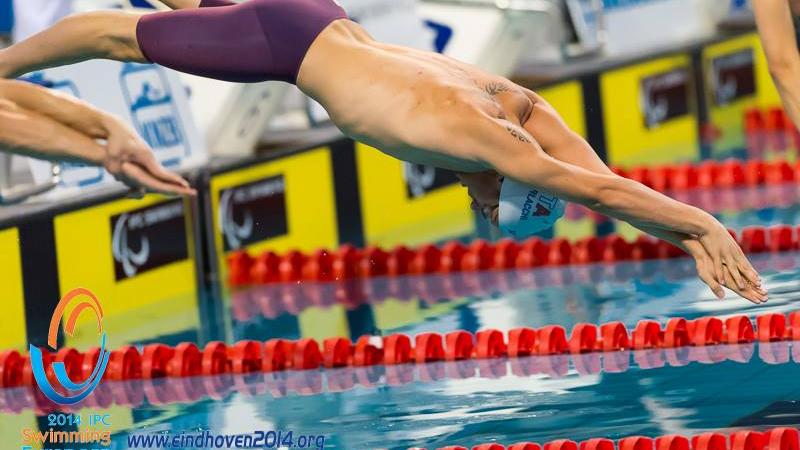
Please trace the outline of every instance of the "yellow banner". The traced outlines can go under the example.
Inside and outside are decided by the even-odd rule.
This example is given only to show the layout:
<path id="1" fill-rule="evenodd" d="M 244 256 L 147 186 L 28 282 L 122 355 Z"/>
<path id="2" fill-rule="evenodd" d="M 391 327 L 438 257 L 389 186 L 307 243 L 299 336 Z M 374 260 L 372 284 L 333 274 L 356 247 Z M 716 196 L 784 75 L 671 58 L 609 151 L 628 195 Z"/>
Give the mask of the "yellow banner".
<path id="1" fill-rule="evenodd" d="M 571 81 L 551 86 L 545 87 L 536 92 L 546 99 L 558 112 L 570 129 L 586 138 L 586 122 L 584 108 L 584 100 L 582 88 L 579 81 Z"/>
<path id="2" fill-rule="evenodd" d="M 214 176 L 211 181 L 211 196 L 215 245 L 223 280 L 228 278 L 224 255 L 231 250 L 245 248 L 254 255 L 267 250 L 272 250 L 281 253 L 291 249 L 309 251 L 319 248 L 333 248 L 338 245 L 338 236 L 333 175 L 330 148 L 324 147 Z"/>
<path id="3" fill-rule="evenodd" d="M 417 245 L 474 233 L 474 219 L 466 189 L 452 179 L 452 174 L 426 167 L 408 165 L 361 143 L 356 143 L 356 153 L 365 237 L 366 243 L 387 246 L 402 244 Z"/>
<path id="4" fill-rule="evenodd" d="M 197 285 L 191 219 L 187 202 L 180 199 L 169 199 L 156 195 L 149 195 L 143 200 L 120 200 L 57 216 L 54 221 L 60 287 L 62 295 L 77 287 L 85 287 L 98 295 L 104 310 L 104 328 L 108 335 L 111 348 L 136 340 L 151 339 L 158 336 L 197 328 L 199 321 L 197 306 Z M 96 345 L 96 330 L 88 324 L 78 328 L 75 337 L 67 338 L 66 346 Z"/>
<path id="5" fill-rule="evenodd" d="M 0 280 L 0 294 L 3 303 L 3 314 L 0 314 L 0 351 L 11 349 L 22 351 L 27 351 L 27 341 L 25 321 L 24 296 L 18 230 L 14 228 L 4 230 L 0 230 Z M 35 279 L 28 282 L 36 282 Z"/>
<path id="6" fill-rule="evenodd" d="M 689 55 L 682 54 L 661 58 L 612 70 L 602 74 L 600 79 L 603 116 L 609 163 L 620 166 L 629 166 L 639 164 L 656 164 L 695 160 L 699 157 L 699 142 L 698 137 L 694 77 Z"/>
<path id="7" fill-rule="evenodd" d="M 781 101 L 770 75 L 766 59 L 757 34 L 753 33 L 707 46 L 703 49 L 702 56 L 706 97 L 709 108 L 709 120 L 719 134 L 712 144 L 712 154 L 717 157 L 730 155 L 732 151 L 744 149 L 746 145 L 744 133 L 743 115 L 746 110 L 753 107 L 764 108 L 779 106 Z"/>

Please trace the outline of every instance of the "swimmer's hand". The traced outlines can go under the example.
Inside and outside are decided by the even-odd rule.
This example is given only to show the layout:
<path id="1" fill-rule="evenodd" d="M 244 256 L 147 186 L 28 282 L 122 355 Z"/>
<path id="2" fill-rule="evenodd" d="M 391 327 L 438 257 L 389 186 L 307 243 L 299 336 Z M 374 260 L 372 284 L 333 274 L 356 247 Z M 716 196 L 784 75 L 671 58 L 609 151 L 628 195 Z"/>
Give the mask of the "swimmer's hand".
<path id="1" fill-rule="evenodd" d="M 695 245 L 686 245 L 695 261 L 699 277 L 709 286 L 716 297 L 720 299 L 724 298 L 724 286 L 745 298 L 753 303 L 760 304 L 766 302 L 768 298 L 767 291 L 763 288 L 760 276 L 751 264 L 735 240 L 729 233 L 725 227 L 717 222 L 709 231 L 698 237 Z"/>
<path id="2" fill-rule="evenodd" d="M 193 188 L 178 184 L 165 182 L 159 179 L 143 167 L 135 163 L 126 162 L 122 164 L 120 173 L 113 176 L 119 181 L 131 188 L 132 192 L 128 197 L 135 198 L 142 198 L 146 192 L 158 193 L 170 196 L 195 196 L 196 192 Z"/>
<path id="3" fill-rule="evenodd" d="M 115 178 L 133 188 L 141 190 L 143 188 L 149 191 L 172 195 L 182 195 L 195 196 L 196 192 L 187 181 L 177 174 L 167 170 L 158 162 L 149 146 L 132 130 L 125 124 L 116 120 L 106 122 L 105 127 L 108 133 L 106 139 L 106 158 L 103 165 Z"/>

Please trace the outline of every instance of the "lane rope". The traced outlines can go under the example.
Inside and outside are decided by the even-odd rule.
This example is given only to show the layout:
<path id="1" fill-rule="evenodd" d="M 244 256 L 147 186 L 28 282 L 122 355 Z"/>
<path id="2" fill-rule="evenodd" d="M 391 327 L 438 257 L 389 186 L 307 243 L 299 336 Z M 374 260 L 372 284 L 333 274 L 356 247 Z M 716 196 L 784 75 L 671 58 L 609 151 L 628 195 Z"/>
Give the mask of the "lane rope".
<path id="1" fill-rule="evenodd" d="M 522 242 L 506 239 L 493 243 L 478 239 L 469 244 L 453 241 L 438 246 L 429 244 L 412 249 L 402 245 L 388 250 L 375 246 L 359 249 L 346 244 L 334 251 L 319 249 L 308 254 L 293 250 L 281 255 L 268 250 L 255 257 L 244 251 L 233 252 L 227 256 L 229 286 L 235 287 L 281 283 L 294 283 L 302 281 L 339 281 L 372 277 L 437 274 L 550 267 L 608 262 L 636 261 L 677 258 L 687 256 L 682 250 L 667 242 L 643 235 L 631 242 L 615 234 L 605 237 L 589 237 L 572 242 L 561 237 L 547 241 L 535 237 Z M 769 227 L 746 227 L 738 234 L 729 230 L 746 253 L 782 252 L 800 249 L 800 227 L 789 225 L 778 225 Z"/>
<path id="2" fill-rule="evenodd" d="M 471 450 L 634 450 L 797 450 L 800 445 L 798 438 L 798 429 L 790 427 L 777 427 L 762 432 L 750 430 L 741 430 L 733 432 L 727 435 L 719 432 L 707 432 L 689 437 L 675 434 L 667 435 L 654 438 L 642 436 L 632 436 L 623 438 L 617 441 L 605 438 L 593 438 L 579 443 L 569 439 L 561 439 L 548 442 L 542 446 L 532 442 L 522 442 L 506 446 L 495 443 L 487 443 L 474 446 Z M 469 450 L 469 447 L 457 446 L 439 447 L 437 450 Z M 413 447 L 408 450 L 427 450 L 420 447 Z"/>

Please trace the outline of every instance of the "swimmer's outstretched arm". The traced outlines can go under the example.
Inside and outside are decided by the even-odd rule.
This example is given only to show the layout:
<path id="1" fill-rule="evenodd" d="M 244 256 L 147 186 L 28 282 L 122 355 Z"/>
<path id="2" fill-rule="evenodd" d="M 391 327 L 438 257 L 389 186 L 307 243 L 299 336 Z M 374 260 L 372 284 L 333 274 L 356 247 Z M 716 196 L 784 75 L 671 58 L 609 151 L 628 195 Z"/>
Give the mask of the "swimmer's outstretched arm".
<path id="1" fill-rule="evenodd" d="M 709 214 L 697 208 L 681 203 L 631 180 L 612 174 L 597 173 L 556 159 L 548 155 L 526 130 L 506 120 L 486 116 L 477 121 L 473 120 L 459 128 L 467 131 L 457 140 L 449 144 L 461 154 L 468 155 L 494 168 L 501 174 L 525 184 L 537 186 L 567 200 L 582 204 L 609 216 L 648 227 L 666 230 L 696 237 L 713 259 L 715 277 L 718 282 L 725 283 L 729 276 L 738 286 L 748 282 L 754 286 L 760 283 L 758 275 L 726 228 Z"/>
<path id="2" fill-rule="evenodd" d="M 52 27 L 0 51 L 0 78 L 15 78 L 34 71 L 94 59 L 108 59 L 131 62 L 147 62 L 139 47 L 136 37 L 137 24 L 141 14 L 137 13 L 117 11 L 98 11 L 73 15 L 59 21 Z"/>
<path id="3" fill-rule="evenodd" d="M 94 139 L 49 117 L 20 107 L 7 100 L 0 100 L 0 151 L 8 152 L 41 159 L 56 161 L 70 161 L 99 166 L 104 164 L 107 152 L 104 146 Z M 177 194 L 174 186 L 159 180 L 138 165 L 124 163 L 118 178 L 132 188 L 137 189 L 144 187 L 152 191 L 168 194 Z"/>
<path id="4" fill-rule="evenodd" d="M 524 127 L 537 141 L 547 154 L 560 161 L 598 173 L 608 175 L 615 175 L 585 140 L 566 125 L 554 108 L 540 96 L 532 91 L 526 92 L 534 103 L 534 109 Z M 660 239 L 667 241 L 680 248 L 695 259 L 698 275 L 709 287 L 717 298 L 724 298 L 724 288 L 715 278 L 713 260 L 695 236 L 675 232 L 634 222 L 633 226 Z M 736 285 L 733 279 L 728 279 L 724 284 L 739 295 L 755 303 L 761 303 L 767 299 L 766 293 L 758 287 L 750 285 Z"/>
<path id="5" fill-rule="evenodd" d="M 46 159 L 75 161 L 104 166 L 114 175 L 134 187 L 144 187 L 158 192 L 191 196 L 195 192 L 180 176 L 165 169 L 159 164 L 149 148 L 127 125 L 114 116 L 99 110 L 86 103 L 63 94 L 28 83 L 0 79 L 0 145 L 4 150 Z"/>
<path id="6" fill-rule="evenodd" d="M 46 116 L 92 138 L 99 139 L 108 137 L 109 129 L 117 124 L 118 119 L 111 115 L 104 112 L 85 102 L 58 91 L 47 89 L 31 83 L 12 80 L 0 80 L 0 99 L 4 99 L 15 104 L 21 108 L 34 111 L 38 114 Z"/>
<path id="7" fill-rule="evenodd" d="M 21 107 L 8 100 L 0 99 L 0 151 L 8 152 L 48 160 L 87 163 L 91 165 L 102 165 L 105 158 L 105 149 L 94 139 L 49 117 Z"/>
<path id="8" fill-rule="evenodd" d="M 770 72 L 780 95 L 788 115 L 796 126 L 800 129 L 800 58 L 790 4 L 787 0 L 754 0 L 752 3 L 760 36 L 765 52 Z M 798 8 L 798 1 L 793 1 L 793 7 Z"/>

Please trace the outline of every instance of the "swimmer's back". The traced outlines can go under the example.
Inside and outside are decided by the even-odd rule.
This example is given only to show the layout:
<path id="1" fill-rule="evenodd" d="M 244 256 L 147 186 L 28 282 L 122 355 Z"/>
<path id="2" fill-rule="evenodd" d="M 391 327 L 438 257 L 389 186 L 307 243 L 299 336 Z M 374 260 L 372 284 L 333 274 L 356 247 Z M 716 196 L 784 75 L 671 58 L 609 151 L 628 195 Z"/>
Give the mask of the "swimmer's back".
<path id="1" fill-rule="evenodd" d="M 435 165 L 453 170 L 470 172 L 486 169 L 481 163 L 465 159 L 464 155 L 450 145 L 454 134 L 467 132 L 477 118 L 486 117 L 520 120 L 531 108 L 531 100 L 520 88 L 504 78 L 488 74 L 476 68 L 436 53 L 379 43 L 371 39 L 358 24 L 348 21 L 339 21 L 328 27 L 310 49 L 301 68 L 298 85 L 322 103 L 340 128 L 353 137 L 368 143 L 381 143 L 381 150 L 400 159 L 417 163 Z"/>

